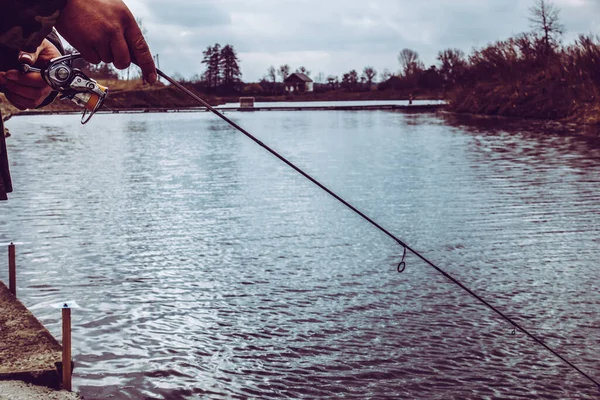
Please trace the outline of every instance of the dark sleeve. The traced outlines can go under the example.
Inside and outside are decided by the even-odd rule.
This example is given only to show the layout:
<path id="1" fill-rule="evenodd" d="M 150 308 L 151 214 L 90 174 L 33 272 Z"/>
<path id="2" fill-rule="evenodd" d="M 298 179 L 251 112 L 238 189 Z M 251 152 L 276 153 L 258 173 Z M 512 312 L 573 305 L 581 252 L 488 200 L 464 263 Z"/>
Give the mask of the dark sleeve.
<path id="1" fill-rule="evenodd" d="M 0 46 L 11 49 L 29 52 L 34 52 L 41 43 L 51 32 L 58 19 L 61 10 L 65 7 L 67 0 L 0 0 L 0 42 Z"/>
<path id="2" fill-rule="evenodd" d="M 8 158 L 7 153 L 4 131 L 2 116 L 0 114 L 0 201 L 8 199 L 7 194 L 13 191 Z"/>
<path id="3" fill-rule="evenodd" d="M 65 50 L 62 42 L 60 39 L 56 30 L 52 30 L 50 34 L 46 37 L 59 51 L 62 55 L 65 55 Z"/>

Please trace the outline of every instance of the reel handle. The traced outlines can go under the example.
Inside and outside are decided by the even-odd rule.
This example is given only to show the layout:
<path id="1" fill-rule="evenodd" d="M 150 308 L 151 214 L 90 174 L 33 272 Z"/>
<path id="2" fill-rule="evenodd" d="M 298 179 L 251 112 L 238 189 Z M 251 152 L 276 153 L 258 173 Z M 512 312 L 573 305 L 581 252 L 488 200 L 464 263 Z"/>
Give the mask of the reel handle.
<path id="1" fill-rule="evenodd" d="M 68 99 L 84 109 L 81 122 L 85 125 L 91 118 L 102 106 L 108 94 L 108 88 L 97 83 L 94 79 L 90 78 L 78 68 L 73 66 L 73 61 L 84 57 L 78 53 L 71 54 L 52 59 L 48 65 L 42 69 L 33 67 L 26 64 L 22 65 L 22 72 L 36 72 L 40 73 L 45 82 L 54 90 L 61 94 L 61 99 Z"/>

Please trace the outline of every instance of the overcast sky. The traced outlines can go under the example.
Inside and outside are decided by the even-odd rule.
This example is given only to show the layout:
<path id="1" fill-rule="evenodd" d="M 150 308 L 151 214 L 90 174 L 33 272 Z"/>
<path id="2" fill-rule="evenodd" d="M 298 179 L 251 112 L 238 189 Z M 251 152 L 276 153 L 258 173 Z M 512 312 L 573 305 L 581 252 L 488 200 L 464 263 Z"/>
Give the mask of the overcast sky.
<path id="1" fill-rule="evenodd" d="M 161 67 L 169 74 L 178 73 L 186 77 L 203 72 L 202 51 L 208 46 L 216 43 L 233 45 L 238 52 L 244 82 L 257 81 L 265 75 L 268 67 L 288 64 L 294 69 L 303 65 L 315 76 L 319 73 L 339 75 L 354 69 L 360 72 L 368 65 L 380 71 L 386 68 L 394 72 L 400 68 L 396 57 L 402 48 L 417 50 L 426 66 L 435 64 L 438 51 L 450 47 L 459 48 L 468 53 L 473 48 L 529 30 L 528 11 L 535 0 L 125 0 L 133 13 L 142 19 L 152 51 L 159 54 Z M 555 0 L 554 4 L 561 9 L 561 20 L 566 29 L 565 42 L 572 42 L 579 33 L 600 33 L 600 0 Z"/>

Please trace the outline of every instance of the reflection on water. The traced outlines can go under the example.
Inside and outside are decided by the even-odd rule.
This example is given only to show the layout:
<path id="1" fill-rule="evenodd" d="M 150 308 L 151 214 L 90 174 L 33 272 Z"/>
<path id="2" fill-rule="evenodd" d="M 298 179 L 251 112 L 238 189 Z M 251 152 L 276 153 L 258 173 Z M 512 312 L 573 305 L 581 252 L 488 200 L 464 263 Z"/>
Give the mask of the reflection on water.
<path id="1" fill-rule="evenodd" d="M 403 250 L 260 148 L 208 114 L 100 115 L 83 128 L 75 115 L 11 119 L 9 149 L 16 192 L 1 206 L 0 242 L 18 241 L 20 296 L 58 337 L 60 333 L 59 315 L 50 305 L 73 299 L 82 306 L 74 315 L 75 386 L 89 399 L 190 398 L 474 398 L 581 399 L 593 397 L 598 390 L 521 335 L 510 336 L 513 329 L 412 256 L 403 275 L 395 272 Z M 443 115 L 384 112 L 281 112 L 234 114 L 232 118 L 319 179 L 541 337 L 591 375 L 598 378 L 599 338 L 600 219 L 597 209 L 600 178 L 600 142 L 594 138 L 552 134 L 519 126 L 485 126 Z"/>

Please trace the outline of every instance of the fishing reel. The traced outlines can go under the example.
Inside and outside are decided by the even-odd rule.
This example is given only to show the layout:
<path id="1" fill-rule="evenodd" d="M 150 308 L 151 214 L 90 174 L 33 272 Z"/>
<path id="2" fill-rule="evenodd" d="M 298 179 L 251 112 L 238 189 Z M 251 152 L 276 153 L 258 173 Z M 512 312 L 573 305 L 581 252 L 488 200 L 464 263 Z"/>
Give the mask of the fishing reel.
<path id="1" fill-rule="evenodd" d="M 23 72 L 40 72 L 45 82 L 54 90 L 60 93 L 61 100 L 67 99 L 71 101 L 84 109 L 81 122 L 82 124 L 86 124 L 91 118 L 103 105 L 108 93 L 108 88 L 99 84 L 93 79 L 84 74 L 81 70 L 73 66 L 73 61 L 83 58 L 81 54 L 76 53 L 52 59 L 47 66 L 41 69 L 32 67 L 26 64 L 22 66 Z"/>

